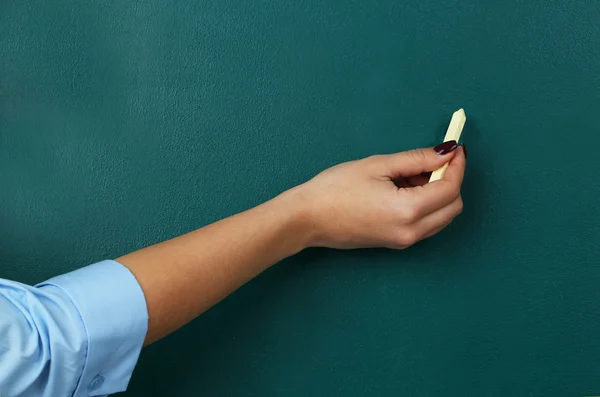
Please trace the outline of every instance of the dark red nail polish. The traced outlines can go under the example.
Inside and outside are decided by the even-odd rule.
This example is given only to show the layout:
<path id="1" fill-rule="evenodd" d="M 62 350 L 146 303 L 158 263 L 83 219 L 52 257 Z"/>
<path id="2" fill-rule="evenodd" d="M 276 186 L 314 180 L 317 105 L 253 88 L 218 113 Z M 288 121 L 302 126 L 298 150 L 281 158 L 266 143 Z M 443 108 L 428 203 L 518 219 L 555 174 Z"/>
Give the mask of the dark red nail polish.
<path id="1" fill-rule="evenodd" d="M 465 160 L 467 157 L 467 151 L 465 143 L 462 143 L 463 151 L 465 156 Z"/>
<path id="2" fill-rule="evenodd" d="M 439 155 L 444 155 L 449 153 L 453 151 L 458 148 L 458 145 L 456 141 L 452 140 L 451 141 L 447 141 L 440 144 L 435 147 L 434 146 L 434 151 Z"/>

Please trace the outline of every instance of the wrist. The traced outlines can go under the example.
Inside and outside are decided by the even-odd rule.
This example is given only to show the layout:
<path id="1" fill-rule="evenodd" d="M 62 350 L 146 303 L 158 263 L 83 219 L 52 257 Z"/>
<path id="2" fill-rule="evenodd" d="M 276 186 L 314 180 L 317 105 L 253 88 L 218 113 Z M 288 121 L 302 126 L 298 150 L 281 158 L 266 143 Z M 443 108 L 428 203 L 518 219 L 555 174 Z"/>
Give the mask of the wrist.
<path id="1" fill-rule="evenodd" d="M 272 200 L 273 204 L 277 207 L 279 215 L 285 224 L 284 229 L 286 234 L 293 243 L 292 246 L 296 248 L 294 254 L 314 245 L 317 234 L 314 219 L 311 208 L 312 208 L 311 202 L 300 185 L 289 190 L 281 194 Z"/>

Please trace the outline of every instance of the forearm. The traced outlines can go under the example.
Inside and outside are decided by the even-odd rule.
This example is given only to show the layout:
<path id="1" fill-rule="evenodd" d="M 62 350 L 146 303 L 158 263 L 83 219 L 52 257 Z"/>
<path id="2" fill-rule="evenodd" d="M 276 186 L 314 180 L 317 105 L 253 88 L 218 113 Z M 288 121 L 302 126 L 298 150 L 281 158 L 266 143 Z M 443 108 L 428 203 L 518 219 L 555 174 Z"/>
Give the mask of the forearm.
<path id="1" fill-rule="evenodd" d="M 275 263 L 302 250 L 308 244 L 309 236 L 308 223 L 294 192 L 288 192 L 262 205 L 174 239 L 141 250 L 116 259 L 132 271 L 141 286 L 146 298 L 149 316 L 149 326 L 145 344 L 149 344 L 177 329 L 214 305 L 245 283 Z"/>

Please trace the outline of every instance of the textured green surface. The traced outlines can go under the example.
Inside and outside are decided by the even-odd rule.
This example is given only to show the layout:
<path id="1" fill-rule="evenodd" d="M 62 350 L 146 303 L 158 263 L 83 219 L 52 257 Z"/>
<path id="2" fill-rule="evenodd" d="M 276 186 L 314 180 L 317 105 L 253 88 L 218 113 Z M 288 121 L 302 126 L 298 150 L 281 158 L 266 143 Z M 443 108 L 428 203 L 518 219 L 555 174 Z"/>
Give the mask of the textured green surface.
<path id="1" fill-rule="evenodd" d="M 457 1 L 445 0 L 289 1 L 66 1 L 0 0 L 0 276 L 31 283 L 174 236 L 262 202 L 339 161 L 433 144 L 442 137 L 452 111 L 464 106 L 469 117 L 464 135 L 470 150 L 464 190 L 465 211 L 449 230 L 404 252 L 377 250 L 346 252 L 311 250 L 276 266 L 184 329 L 144 351 L 126 396 L 392 396 L 576 396 L 600 393 L 600 225 L 598 150 L 600 146 L 600 1 Z"/>

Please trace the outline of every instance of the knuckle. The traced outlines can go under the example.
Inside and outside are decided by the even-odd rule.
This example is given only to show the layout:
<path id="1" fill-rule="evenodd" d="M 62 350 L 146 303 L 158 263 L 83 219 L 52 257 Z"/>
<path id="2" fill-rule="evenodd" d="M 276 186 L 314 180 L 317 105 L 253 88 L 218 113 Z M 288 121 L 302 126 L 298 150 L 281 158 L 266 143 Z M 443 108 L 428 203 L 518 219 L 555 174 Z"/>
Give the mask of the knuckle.
<path id="1" fill-rule="evenodd" d="M 365 161 L 366 162 L 373 165 L 380 166 L 388 164 L 391 158 L 392 158 L 391 155 L 385 154 L 374 154 L 369 156 L 364 159 Z"/>
<path id="2" fill-rule="evenodd" d="M 410 206 L 405 206 L 400 209 L 398 216 L 400 221 L 404 223 L 411 223 L 417 220 L 419 217 L 420 212 L 418 206 L 412 205 L 408 205 Z"/>
<path id="3" fill-rule="evenodd" d="M 403 247 L 407 247 L 412 245 L 419 241 L 419 234 L 413 229 L 407 229 L 398 233 L 397 236 L 396 242 L 399 246 Z"/>
<path id="4" fill-rule="evenodd" d="M 378 162 L 382 160 L 382 155 L 378 154 L 374 155 L 371 155 L 365 158 L 364 160 L 367 162 Z"/>
<path id="5" fill-rule="evenodd" d="M 463 200 L 461 196 L 459 196 L 457 205 L 459 209 L 460 212 L 461 210 L 461 213 L 464 208 L 464 204 Z"/>
<path id="6" fill-rule="evenodd" d="M 379 154 L 375 155 L 372 155 L 358 161 L 365 167 L 366 170 L 374 172 L 380 171 L 385 160 L 385 159 L 384 155 Z"/>
<path id="7" fill-rule="evenodd" d="M 449 193 L 452 197 L 457 198 L 459 198 L 461 194 L 460 187 L 459 185 L 453 184 L 449 189 Z"/>
<path id="8" fill-rule="evenodd" d="M 408 152 L 411 159 L 413 161 L 416 163 L 422 163 L 426 160 L 426 156 L 423 150 L 421 149 L 413 149 Z"/>

